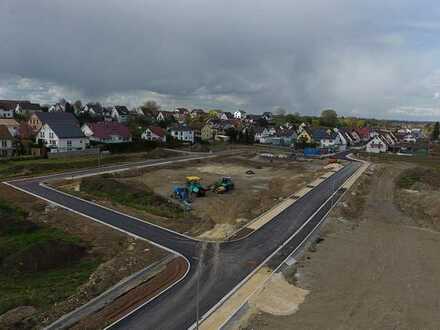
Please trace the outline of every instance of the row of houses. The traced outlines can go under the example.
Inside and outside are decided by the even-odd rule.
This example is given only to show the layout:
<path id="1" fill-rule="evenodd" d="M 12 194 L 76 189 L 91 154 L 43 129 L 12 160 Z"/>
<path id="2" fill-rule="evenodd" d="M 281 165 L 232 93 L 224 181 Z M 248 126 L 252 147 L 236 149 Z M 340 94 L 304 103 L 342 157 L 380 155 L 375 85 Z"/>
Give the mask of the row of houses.
<path id="1" fill-rule="evenodd" d="M 314 127 L 304 123 L 298 126 L 288 123 L 281 125 L 272 124 L 274 116 L 268 111 L 261 115 L 247 114 L 243 111 L 227 112 L 219 110 L 212 110 L 177 108 L 173 111 L 153 110 L 146 110 L 141 107 L 130 110 L 124 106 L 103 107 L 99 104 L 90 103 L 75 109 L 68 103 L 58 103 L 46 109 L 28 101 L 0 101 L 0 128 L 0 156 L 11 156 L 14 152 L 14 139 L 34 139 L 35 143 L 43 144 L 53 152 L 83 150 L 93 142 L 107 144 L 132 142 L 133 137 L 127 125 L 129 118 L 142 116 L 149 117 L 151 125 L 140 127 L 142 140 L 164 143 L 171 139 L 190 144 L 201 141 L 228 141 L 232 136 L 243 135 L 254 143 L 290 146 L 313 146 L 328 152 L 342 151 L 350 147 L 364 147 L 367 152 L 385 152 L 392 149 L 401 142 L 414 143 L 422 137 L 421 131 L 413 130 L 407 128 L 394 131 L 377 130 L 366 127 L 360 128 L 336 128 Z M 27 121 L 19 123 L 12 117 L 26 114 Z M 94 119 L 79 124 L 78 116 L 84 116 Z"/>

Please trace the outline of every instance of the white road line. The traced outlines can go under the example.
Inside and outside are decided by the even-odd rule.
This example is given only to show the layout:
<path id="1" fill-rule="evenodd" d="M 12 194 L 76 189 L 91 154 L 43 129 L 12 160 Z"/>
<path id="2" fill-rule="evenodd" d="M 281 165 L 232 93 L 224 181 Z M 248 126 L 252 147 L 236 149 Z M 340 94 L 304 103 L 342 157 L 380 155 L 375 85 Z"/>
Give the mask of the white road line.
<path id="1" fill-rule="evenodd" d="M 185 279 L 190 270 L 191 265 L 188 259 L 183 255 L 178 252 L 159 244 L 132 233 L 129 232 L 77 211 L 30 192 L 24 189 L 15 186 L 8 182 L 2 182 L 5 184 L 13 188 L 41 199 L 51 204 L 53 204 L 77 214 L 85 217 L 131 236 L 151 243 L 151 244 L 182 257 L 186 262 L 188 266 L 187 270 L 182 278 L 160 292 L 155 296 L 136 308 L 104 329 L 108 329 L 122 320 L 126 318 L 147 304 Z M 323 207 L 338 191 L 339 189 L 333 193 L 305 223 L 272 254 L 268 257 L 242 281 L 236 286 L 212 308 L 206 313 L 202 317 L 200 321 L 203 321 L 237 290 L 245 282 L 269 260 L 295 237 L 298 233 Z M 179 161 L 187 161 L 215 157 L 217 156 L 210 156 L 187 159 Z M 109 210 L 145 223 L 144 221 L 116 211 L 111 209 Z M 66 195 L 70 197 L 81 199 L 75 196 L 69 195 L 47 186 L 45 187 Z M 155 166 L 159 166 L 160 162 L 153 164 L 149 164 L 144 167 Z M 88 201 L 82 200 L 88 203 L 93 204 L 99 207 L 104 207 L 102 206 Z M 23 181 L 27 179 L 23 179 L 21 180 L 14 180 L 9 182 Z M 167 230 L 169 230 L 153 224 L 151 225 Z M 194 324 L 188 329 L 192 329 L 196 326 Z M 166 164 L 173 161 L 167 161 Z M 178 233 L 181 236 L 186 236 Z M 99 175 L 100 173 L 94 174 Z"/>
<path id="2" fill-rule="evenodd" d="M 230 315 L 222 324 L 218 329 L 222 329 L 234 316 L 249 300 L 251 297 L 264 287 L 264 286 L 272 277 L 282 266 L 285 262 L 297 252 L 310 237 L 320 226 L 326 219 L 328 215 L 333 209 L 337 204 L 338 201 L 345 195 L 347 191 L 344 191 L 338 198 L 332 207 L 330 207 L 328 211 L 324 214 L 322 218 L 318 223 L 306 237 L 287 257 L 274 269 L 269 277 L 263 281 L 263 283 L 254 290 L 236 310 L 232 313 Z M 350 180 L 358 171 L 354 172 L 346 181 Z M 327 200 L 324 205 L 329 201 Z"/>
<path id="3" fill-rule="evenodd" d="M 214 312 L 228 299 L 256 273 L 260 269 L 277 253 L 291 241 L 313 218 L 327 203 L 329 201 L 334 197 L 339 190 L 339 188 L 311 215 L 295 233 L 284 242 L 269 256 L 261 263 L 249 274 L 239 283 L 227 294 L 215 305 L 209 310 L 205 313 L 199 321 L 199 324 L 205 320 Z M 197 321 L 193 325 L 188 328 L 188 330 L 194 330 L 197 326 Z M 355 175 L 359 169 L 358 169 L 348 178 L 343 182 L 345 182 Z"/>
<path id="4" fill-rule="evenodd" d="M 123 319 L 129 316 L 150 302 L 155 299 L 163 293 L 169 290 L 176 285 L 186 278 L 187 275 L 190 271 L 191 265 L 187 257 L 186 257 L 180 253 L 160 244 L 154 242 L 132 233 L 117 227 L 104 222 L 95 218 L 72 209 L 42 197 L 18 187 L 16 187 L 4 181 L 4 184 L 28 194 L 46 201 L 47 202 L 58 206 L 69 211 L 79 215 L 90 219 L 101 224 L 140 240 L 146 241 L 151 244 L 158 247 L 163 249 L 173 254 L 183 258 L 187 264 L 187 269 L 185 273 L 179 280 L 175 282 L 171 285 L 167 287 L 135 309 L 113 323 L 109 326 L 104 329 L 106 329 L 119 322 Z"/>

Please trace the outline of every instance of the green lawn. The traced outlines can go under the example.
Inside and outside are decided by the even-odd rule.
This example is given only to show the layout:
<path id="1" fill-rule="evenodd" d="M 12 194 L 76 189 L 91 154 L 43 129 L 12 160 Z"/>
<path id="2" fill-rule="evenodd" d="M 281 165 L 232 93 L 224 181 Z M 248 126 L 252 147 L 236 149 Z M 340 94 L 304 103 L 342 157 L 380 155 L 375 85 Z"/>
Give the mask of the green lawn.
<path id="1" fill-rule="evenodd" d="M 33 306 L 40 310 L 44 310 L 54 303 L 63 300 L 75 292 L 78 286 L 87 281 L 92 272 L 96 269 L 100 261 L 85 255 L 86 248 L 79 238 L 65 233 L 59 230 L 39 226 L 28 221 L 26 212 L 18 208 L 10 206 L 4 201 L 0 199 L 0 314 L 18 306 L 29 305 Z"/>
<path id="2" fill-rule="evenodd" d="M 68 170 L 74 170 L 83 168 L 96 167 L 98 166 L 98 158 L 95 156 L 84 156 L 80 157 L 70 158 L 48 159 L 14 160 L 2 161 L 0 163 L 0 178 L 9 178 L 28 175 L 37 175 L 46 174 Z M 101 165 L 105 165 L 135 161 L 146 160 L 147 158 L 146 153 L 140 153 L 136 154 L 106 155 L 101 157 Z"/>

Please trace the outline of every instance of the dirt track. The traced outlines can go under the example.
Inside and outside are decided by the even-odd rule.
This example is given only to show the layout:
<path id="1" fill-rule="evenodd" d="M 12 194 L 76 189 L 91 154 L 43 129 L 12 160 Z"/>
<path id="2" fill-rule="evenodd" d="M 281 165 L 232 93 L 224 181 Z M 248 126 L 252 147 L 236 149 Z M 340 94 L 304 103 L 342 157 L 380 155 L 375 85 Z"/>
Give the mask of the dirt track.
<path id="1" fill-rule="evenodd" d="M 440 246 L 440 233 L 415 226 L 417 221 L 403 214 L 394 204 L 394 180 L 404 167 L 394 164 L 378 168 L 371 177 L 371 184 L 365 206 L 360 215 L 352 218 L 342 218 L 344 204 L 333 214 L 333 218 L 325 228 L 323 236 L 325 240 L 319 244 L 317 252 L 307 252 L 300 262 L 297 285 L 310 291 L 303 304 L 299 305 L 299 311 L 289 316 L 278 317 L 260 312 L 243 328 L 254 329 L 438 329 L 440 322 L 439 306 L 440 268 L 438 253 Z M 350 194 L 347 199 L 356 199 L 360 196 Z"/>

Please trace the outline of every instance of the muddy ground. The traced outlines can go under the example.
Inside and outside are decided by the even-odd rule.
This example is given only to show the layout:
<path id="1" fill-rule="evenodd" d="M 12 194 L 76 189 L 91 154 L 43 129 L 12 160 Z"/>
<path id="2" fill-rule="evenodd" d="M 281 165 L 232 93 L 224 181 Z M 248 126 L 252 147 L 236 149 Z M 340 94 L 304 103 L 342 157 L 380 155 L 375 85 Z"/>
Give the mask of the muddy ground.
<path id="1" fill-rule="evenodd" d="M 418 329 L 438 329 L 440 322 L 438 287 L 440 287 L 440 265 L 438 254 L 440 247 L 440 233 L 433 227 L 428 227 L 408 214 L 404 214 L 396 204 L 396 196 L 395 183 L 400 174 L 412 165 L 394 164 L 374 165 L 374 171 L 361 179 L 338 206 L 321 232 L 322 241 L 314 248 L 306 251 L 297 264 L 297 271 L 294 281 L 297 287 L 308 291 L 304 302 L 293 295 L 290 299 L 293 307 L 298 306 L 298 312 L 289 315 L 279 316 L 279 311 L 266 308 L 264 312 L 255 307 L 255 314 L 242 322 L 241 329 Z M 282 299 L 287 297 L 278 297 L 274 289 L 272 300 Z M 278 304 L 286 310 L 290 310 L 283 304 Z"/>
<path id="2" fill-rule="evenodd" d="M 219 158 L 158 168 L 152 168 L 139 175 L 123 175 L 117 180 L 137 186 L 145 185 L 151 188 L 156 193 L 168 199 L 174 186 L 184 186 L 186 176 L 197 176 L 201 178 L 201 183 L 207 187 L 224 176 L 232 177 L 235 185 L 235 190 L 223 194 L 217 194 L 209 191 L 206 196 L 197 198 L 193 201 L 191 214 L 209 224 L 206 231 L 200 236 L 211 239 L 223 239 L 260 214 L 278 203 L 282 199 L 301 189 L 305 185 L 324 173 L 325 161 L 316 160 L 308 162 L 301 162 L 290 160 L 266 160 L 253 153 L 248 155 Z M 196 227 L 188 232 L 197 232 Z M 255 174 L 245 174 L 249 170 Z"/>
<path id="3" fill-rule="evenodd" d="M 46 311 L 37 311 L 36 317 L 39 329 L 42 325 L 46 325 L 68 312 L 80 306 L 129 275 L 164 257 L 165 252 L 143 241 L 134 239 L 124 234 L 80 216 L 55 207 L 49 206 L 44 202 L 24 193 L 15 190 L 4 185 L 0 184 L 0 194 L 4 200 L 10 201 L 21 208 L 29 212 L 29 220 L 41 225 L 59 229 L 80 238 L 90 246 L 89 255 L 101 261 L 100 265 L 87 282 L 80 286 L 75 293 L 66 300 L 58 302 Z"/>

